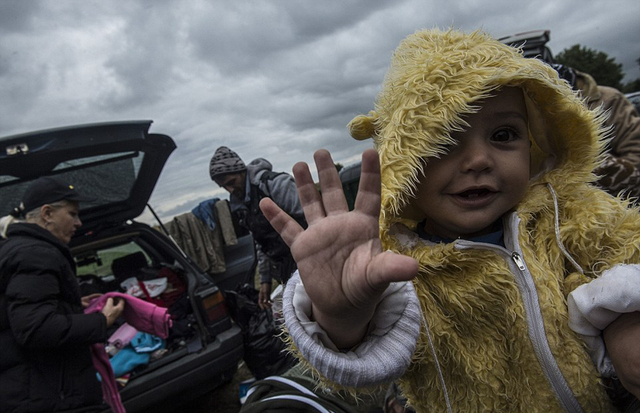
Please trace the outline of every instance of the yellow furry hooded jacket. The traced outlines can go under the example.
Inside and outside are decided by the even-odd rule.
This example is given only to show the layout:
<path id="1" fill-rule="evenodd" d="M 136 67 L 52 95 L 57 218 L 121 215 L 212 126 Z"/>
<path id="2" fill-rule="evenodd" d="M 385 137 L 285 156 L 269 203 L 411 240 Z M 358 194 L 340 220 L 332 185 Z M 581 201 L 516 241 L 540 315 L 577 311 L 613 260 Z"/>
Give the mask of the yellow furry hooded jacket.
<path id="1" fill-rule="evenodd" d="M 354 119 L 349 126 L 352 135 L 358 139 L 373 138 L 380 156 L 382 181 L 381 236 L 383 247 L 415 258 L 420 264 L 420 273 L 413 282 L 424 322 L 410 365 L 400 382 L 410 404 L 419 412 L 446 411 L 449 402 L 454 411 L 512 411 L 549 412 L 572 411 L 598 412 L 613 411 L 603 384 L 581 337 L 569 328 L 567 298 L 570 292 L 619 264 L 640 263 L 640 212 L 621 200 L 613 197 L 591 184 L 605 143 L 601 127 L 602 115 L 588 109 L 553 69 L 537 59 L 525 59 L 517 50 L 504 45 L 479 32 L 466 34 L 455 31 L 424 30 L 407 37 L 395 52 L 374 111 Z M 425 160 L 446 153 L 446 147 L 453 143 L 448 134 L 464 125 L 461 116 L 475 111 L 474 103 L 504 85 L 520 87 L 524 90 L 530 126 L 532 176 L 527 194 L 515 210 L 504 217 L 505 247 L 462 240 L 436 244 L 420 239 L 415 232 L 419 218 L 409 208 Z M 448 401 L 443 394 L 443 381 L 446 386 Z M 432 352 L 425 323 L 433 343 Z"/>

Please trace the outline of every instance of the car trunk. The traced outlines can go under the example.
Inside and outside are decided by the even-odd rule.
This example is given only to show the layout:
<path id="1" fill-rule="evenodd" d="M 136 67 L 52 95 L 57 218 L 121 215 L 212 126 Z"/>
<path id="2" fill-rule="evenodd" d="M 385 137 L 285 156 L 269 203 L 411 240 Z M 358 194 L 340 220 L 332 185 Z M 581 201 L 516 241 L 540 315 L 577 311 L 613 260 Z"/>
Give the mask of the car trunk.
<path id="1" fill-rule="evenodd" d="M 76 259 L 82 295 L 115 291 L 124 292 L 126 287 L 125 281 L 134 279 L 140 285 L 167 277 L 167 288 L 161 293 L 151 288 L 128 291 L 145 300 L 167 308 L 172 319 L 169 335 L 163 342 L 163 348 L 150 353 L 150 360 L 136 366 L 118 380 L 122 399 L 128 410 L 135 411 L 137 406 L 148 405 L 151 398 L 184 392 L 184 380 L 168 384 L 186 375 L 196 383 L 196 375 L 211 375 L 212 369 L 206 370 L 206 366 L 215 364 L 218 373 L 206 380 L 208 384 L 191 390 L 201 392 L 213 388 L 232 377 L 237 367 L 237 362 L 242 356 L 242 337 L 237 326 L 232 323 L 221 292 L 211 279 L 170 243 L 167 237 L 158 238 L 155 229 L 134 222 L 107 229 L 103 228 L 97 237 L 93 232 L 73 240 L 72 253 Z M 251 270 L 252 263 L 231 267 L 229 273 L 220 275 L 230 283 L 240 283 Z M 109 337 L 123 325 L 121 320 L 108 331 Z M 158 387 L 167 387 L 160 393 Z"/>

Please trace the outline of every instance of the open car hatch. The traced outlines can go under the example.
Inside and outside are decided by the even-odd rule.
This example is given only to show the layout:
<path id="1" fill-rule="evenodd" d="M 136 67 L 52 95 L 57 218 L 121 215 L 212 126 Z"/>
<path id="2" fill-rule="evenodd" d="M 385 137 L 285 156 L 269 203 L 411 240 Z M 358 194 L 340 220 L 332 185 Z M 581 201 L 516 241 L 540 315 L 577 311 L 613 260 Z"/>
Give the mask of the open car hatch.
<path id="1" fill-rule="evenodd" d="M 98 224 L 118 223 L 135 218 L 142 213 L 152 193 L 164 165 L 176 146 L 172 138 L 166 135 L 149 133 L 150 120 L 90 124 L 44 130 L 0 138 L 0 216 L 6 215 L 19 205 L 24 191 L 31 182 L 41 176 L 53 176 L 76 186 L 80 192 L 92 198 L 92 202 L 80 203 L 80 211 L 83 224 L 82 232 L 88 232 Z"/>

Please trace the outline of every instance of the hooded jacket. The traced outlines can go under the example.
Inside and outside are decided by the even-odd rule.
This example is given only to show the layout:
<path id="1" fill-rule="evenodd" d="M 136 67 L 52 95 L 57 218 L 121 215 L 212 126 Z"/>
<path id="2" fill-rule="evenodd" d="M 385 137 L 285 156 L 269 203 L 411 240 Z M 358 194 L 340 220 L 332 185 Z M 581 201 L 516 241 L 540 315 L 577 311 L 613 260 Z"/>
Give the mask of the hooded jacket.
<path id="1" fill-rule="evenodd" d="M 250 162 L 247 166 L 245 199 L 241 200 L 232 195 L 230 199 L 230 209 L 239 219 L 240 224 L 251 232 L 258 246 L 258 268 L 261 283 L 270 282 L 273 276 L 280 281 L 285 281 L 295 269 L 295 263 L 286 244 L 264 216 L 259 206 L 260 200 L 265 197 L 269 197 L 281 208 L 302 225 L 306 226 L 294 179 L 291 175 L 283 172 L 273 172 L 271 163 L 263 158 L 257 158 Z"/>
<path id="2" fill-rule="evenodd" d="M 75 262 L 67 246 L 59 241 L 48 231 L 34 224 L 24 223 L 14 223 L 8 227 L 8 238 L 0 249 L 0 411 L 5 412 L 42 412 L 67 411 L 92 407 L 100 409 L 102 405 L 102 393 L 91 358 L 90 345 L 107 340 L 106 319 L 101 313 L 84 314 L 76 275 Z"/>
<path id="3" fill-rule="evenodd" d="M 623 265 L 640 263 L 640 214 L 624 200 L 612 197 L 592 184 L 597 179 L 592 172 L 598 165 L 606 141 L 601 126 L 603 114 L 587 109 L 565 81 L 561 81 L 553 69 L 537 59 L 525 59 L 518 50 L 499 43 L 481 32 L 466 34 L 455 31 L 424 30 L 407 37 L 397 49 L 373 111 L 350 122 L 351 133 L 357 140 L 372 137 L 381 161 L 382 199 L 380 234 L 384 248 L 416 258 L 421 268 L 411 287 L 390 286 L 408 297 L 404 308 L 398 311 L 402 322 L 413 326 L 399 326 L 406 333 L 404 341 L 410 341 L 409 334 L 422 326 L 415 348 L 400 381 L 404 392 L 417 411 L 446 411 L 449 404 L 455 411 L 586 411 L 601 412 L 613 410 L 583 338 L 569 328 L 568 296 L 575 288 Z M 505 247 L 462 240 L 438 244 L 420 239 L 415 231 L 419 219 L 411 208 L 421 170 L 430 158 L 446 155 L 448 145 L 454 145 L 449 133 L 465 127 L 462 116 L 479 110 L 475 104 L 503 86 L 519 86 L 524 92 L 529 121 L 531 148 L 531 177 L 528 190 L 515 210 L 504 215 Z M 320 375 L 343 386 L 370 385 L 394 379 L 395 368 L 385 367 L 387 374 L 362 383 L 348 378 L 364 374 L 342 369 L 339 353 L 313 358 L 312 345 L 300 335 L 293 313 L 300 318 L 300 307 L 291 311 L 294 292 L 304 287 L 292 280 L 284 295 L 285 318 L 295 346 Z M 381 365 L 395 354 L 376 353 L 377 349 L 368 350 Z M 361 362 L 351 351 L 343 360 L 346 365 Z M 421 314 L 415 314 L 412 300 L 414 287 Z M 363 345 L 371 349 L 373 337 L 373 332 Z M 381 346 L 393 346 L 403 338 L 396 338 Z M 357 365 L 360 373 L 376 363 L 371 361 L 368 367 Z"/>
<path id="4" fill-rule="evenodd" d="M 640 116 L 631 102 L 617 89 L 610 87 L 597 85 L 594 79 L 588 74 L 575 71 L 575 87 L 580 90 L 581 94 L 589 108 L 601 108 L 610 114 L 603 125 L 612 128 L 613 137 L 609 143 L 609 149 L 604 160 L 596 172 L 601 176 L 598 182 L 600 186 L 610 193 L 615 195 L 622 191 L 635 199 L 640 198 Z"/>

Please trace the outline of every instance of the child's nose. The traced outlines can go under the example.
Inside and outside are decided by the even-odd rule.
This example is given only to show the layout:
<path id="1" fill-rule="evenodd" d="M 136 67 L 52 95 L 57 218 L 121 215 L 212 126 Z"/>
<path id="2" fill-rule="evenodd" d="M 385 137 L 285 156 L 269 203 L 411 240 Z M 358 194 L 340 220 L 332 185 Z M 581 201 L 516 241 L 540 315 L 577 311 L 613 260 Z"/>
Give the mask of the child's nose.
<path id="1" fill-rule="evenodd" d="M 493 169 L 494 162 L 494 158 L 492 155 L 491 146 L 488 142 L 481 140 L 471 140 L 463 143 L 461 169 L 465 172 L 469 172 L 473 171 L 477 172 L 490 170 Z"/>

